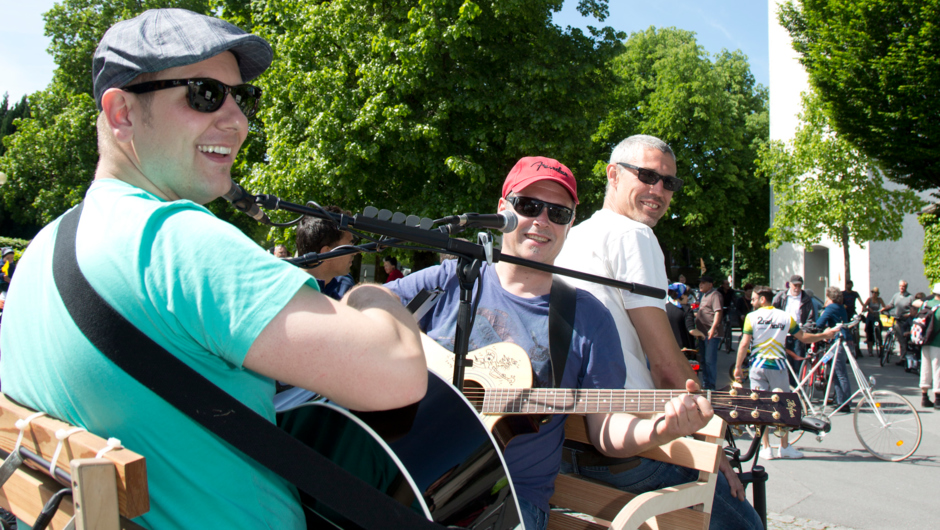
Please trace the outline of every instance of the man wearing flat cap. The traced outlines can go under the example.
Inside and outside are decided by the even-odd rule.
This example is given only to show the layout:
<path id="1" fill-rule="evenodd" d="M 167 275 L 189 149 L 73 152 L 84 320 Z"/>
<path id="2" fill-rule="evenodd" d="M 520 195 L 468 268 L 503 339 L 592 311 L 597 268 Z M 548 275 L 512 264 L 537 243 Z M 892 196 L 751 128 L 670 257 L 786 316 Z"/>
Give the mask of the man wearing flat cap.
<path id="1" fill-rule="evenodd" d="M 815 322 L 818 316 L 816 309 L 809 294 L 803 290 L 803 279 L 801 275 L 795 274 L 790 277 L 788 288 L 777 293 L 772 300 L 773 307 L 786 311 L 802 326 L 809 322 Z M 806 348 L 804 344 L 793 337 L 788 335 L 785 345 L 786 349 L 790 349 L 799 357 L 805 357 Z M 788 359 L 795 373 L 799 368 L 794 359 Z"/>
<path id="2" fill-rule="evenodd" d="M 341 304 L 318 293 L 315 278 L 265 252 L 233 226 L 214 217 L 203 205 L 230 191 L 232 163 L 248 133 L 248 121 L 256 111 L 262 90 L 246 83 L 263 73 L 272 61 L 272 48 L 262 39 L 221 20 L 178 9 L 158 9 L 114 25 L 103 37 L 93 58 L 93 92 L 100 112 L 97 125 L 100 160 L 82 207 L 74 244 L 79 267 L 93 289 L 124 318 L 163 348 L 266 419 L 273 420 L 274 380 L 309 389 L 359 411 L 403 406 L 422 398 L 428 380 L 417 326 L 395 296 L 378 286 L 358 287 Z M 151 510 L 135 521 L 150 528 L 303 528 L 305 523 L 294 487 L 236 451 L 115 366 L 94 347 L 73 322 L 52 279 L 53 246 L 63 218 L 46 225 L 27 250 L 7 300 L 0 369 L 5 392 L 18 401 L 106 437 L 115 437 L 146 458 Z"/>

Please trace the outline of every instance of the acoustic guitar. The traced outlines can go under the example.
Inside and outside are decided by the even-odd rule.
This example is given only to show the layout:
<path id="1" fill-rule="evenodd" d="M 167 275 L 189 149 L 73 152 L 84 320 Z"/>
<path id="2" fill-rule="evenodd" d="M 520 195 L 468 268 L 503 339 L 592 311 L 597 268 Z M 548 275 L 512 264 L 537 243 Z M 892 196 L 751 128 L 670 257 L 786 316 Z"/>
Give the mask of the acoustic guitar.
<path id="1" fill-rule="evenodd" d="M 467 354 L 473 365 L 465 368 L 463 393 L 482 417 L 485 425 L 492 432 L 503 449 L 514 436 L 537 431 L 542 417 L 548 415 L 628 412 L 635 414 L 663 413 L 666 402 L 687 392 L 683 390 L 568 389 L 546 388 L 533 388 L 533 373 L 528 355 L 520 346 L 508 343 L 495 343 Z M 709 400 L 716 414 L 730 424 L 771 425 L 799 427 L 803 412 L 801 403 L 796 393 L 760 391 L 747 389 L 733 389 L 729 391 L 704 391 L 697 393 Z M 429 369 L 446 378 L 452 377 L 455 355 L 429 338 L 424 340 L 424 347 Z"/>
<path id="2" fill-rule="evenodd" d="M 375 412 L 354 412 L 318 397 L 277 414 L 278 425 L 357 477 L 429 520 L 447 527 L 504 530 L 517 528 L 521 521 L 520 511 L 502 453 L 491 434 L 467 399 L 450 384 L 429 370 L 428 389 L 424 398 L 416 404 L 401 409 Z M 332 528 L 355 529 L 359 527 L 316 500 L 301 493 L 309 528 Z"/>

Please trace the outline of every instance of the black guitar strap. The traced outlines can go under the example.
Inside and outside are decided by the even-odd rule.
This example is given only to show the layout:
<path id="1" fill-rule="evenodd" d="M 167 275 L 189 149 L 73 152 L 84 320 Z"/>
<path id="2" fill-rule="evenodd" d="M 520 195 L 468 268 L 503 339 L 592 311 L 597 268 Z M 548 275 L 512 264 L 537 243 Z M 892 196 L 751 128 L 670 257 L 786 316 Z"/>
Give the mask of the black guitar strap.
<path id="1" fill-rule="evenodd" d="M 555 276 L 551 287 L 549 307 L 549 344 L 555 388 L 560 388 L 573 335 L 576 307 L 576 289 Z"/>
<path id="2" fill-rule="evenodd" d="M 64 216 L 57 231 L 53 260 L 53 273 L 55 284 L 71 317 L 82 332 L 97 349 L 128 374 L 182 412 L 246 455 L 361 527 L 370 529 L 441 528 L 380 492 L 293 437 L 221 389 L 149 338 L 121 315 L 97 293 L 80 270 L 76 255 L 76 235 L 82 208 L 81 204 Z"/>

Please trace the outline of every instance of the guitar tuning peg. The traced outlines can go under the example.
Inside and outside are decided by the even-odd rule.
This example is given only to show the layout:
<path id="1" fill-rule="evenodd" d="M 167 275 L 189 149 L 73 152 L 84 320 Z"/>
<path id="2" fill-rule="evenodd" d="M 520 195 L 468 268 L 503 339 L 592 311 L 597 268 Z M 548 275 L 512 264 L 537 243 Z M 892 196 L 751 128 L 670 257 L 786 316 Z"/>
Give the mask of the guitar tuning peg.
<path id="1" fill-rule="evenodd" d="M 759 398 L 758 394 L 756 392 L 752 392 L 750 395 L 750 397 L 752 400 L 757 401 Z"/>
<path id="2" fill-rule="evenodd" d="M 391 222 L 397 224 L 402 224 L 404 223 L 406 219 L 406 215 L 404 213 L 400 212 L 395 212 L 391 218 Z"/>
<path id="3" fill-rule="evenodd" d="M 378 215 L 379 211 L 378 209 L 373 206 L 367 206 L 363 211 L 363 216 L 367 218 L 374 218 Z"/>
<path id="4" fill-rule="evenodd" d="M 775 403 L 779 402 L 780 400 L 780 398 L 778 394 L 774 394 L 771 398 L 771 401 Z"/>
<path id="5" fill-rule="evenodd" d="M 391 210 L 383 209 L 378 212 L 378 219 L 381 221 L 387 221 L 392 218 L 392 214 Z"/>
<path id="6" fill-rule="evenodd" d="M 760 415 L 759 411 L 755 409 L 751 412 L 751 416 L 756 419 L 758 419 Z"/>
<path id="7" fill-rule="evenodd" d="M 729 412 L 729 416 L 734 419 L 737 419 L 739 415 L 739 414 L 737 410 L 733 410 Z"/>
<path id="8" fill-rule="evenodd" d="M 410 227 L 416 227 L 418 226 L 420 222 L 420 218 L 418 216 L 414 215 L 408 215 L 406 219 L 405 224 Z"/>
<path id="9" fill-rule="evenodd" d="M 732 386 L 731 390 L 729 391 L 729 395 L 733 397 L 735 397 L 738 395 L 737 386 Z"/>
<path id="10" fill-rule="evenodd" d="M 426 230 L 431 230 L 433 227 L 433 220 L 429 218 L 421 218 L 419 225 L 420 228 Z"/>
<path id="11" fill-rule="evenodd" d="M 775 420 L 779 420 L 781 418 L 781 414 L 777 411 L 773 411 L 772 415 Z"/>

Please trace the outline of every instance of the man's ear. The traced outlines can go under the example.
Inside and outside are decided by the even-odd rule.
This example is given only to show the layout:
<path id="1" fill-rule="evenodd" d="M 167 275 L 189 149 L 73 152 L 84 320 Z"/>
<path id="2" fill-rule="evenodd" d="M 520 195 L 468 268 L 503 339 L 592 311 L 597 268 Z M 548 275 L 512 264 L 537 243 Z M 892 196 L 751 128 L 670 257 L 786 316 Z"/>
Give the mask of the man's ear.
<path id="1" fill-rule="evenodd" d="M 319 251 L 318 253 L 321 254 L 331 251 L 333 248 L 333 247 L 327 245 L 323 245 Z"/>
<path id="2" fill-rule="evenodd" d="M 618 165 L 614 164 L 607 164 L 606 169 L 607 179 L 611 186 L 616 187 L 619 177 Z"/>
<path id="3" fill-rule="evenodd" d="M 500 212 L 510 208 L 510 203 L 503 198 L 500 198 L 498 202 L 497 211 L 498 212 Z"/>
<path id="4" fill-rule="evenodd" d="M 107 121 L 108 126 L 112 131 L 116 140 L 123 143 L 130 142 L 133 138 L 133 128 L 134 124 L 131 116 L 131 112 L 137 102 L 130 94 L 122 90 L 115 88 L 110 88 L 102 95 L 102 111 Z"/>

